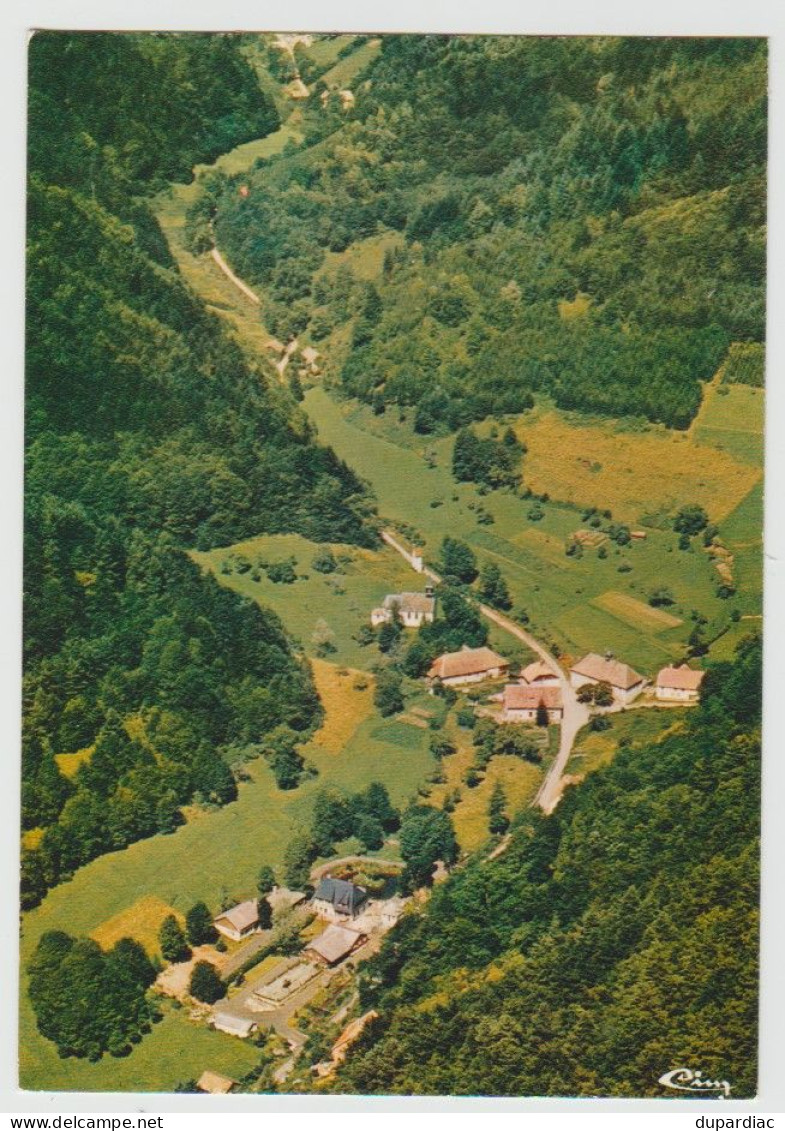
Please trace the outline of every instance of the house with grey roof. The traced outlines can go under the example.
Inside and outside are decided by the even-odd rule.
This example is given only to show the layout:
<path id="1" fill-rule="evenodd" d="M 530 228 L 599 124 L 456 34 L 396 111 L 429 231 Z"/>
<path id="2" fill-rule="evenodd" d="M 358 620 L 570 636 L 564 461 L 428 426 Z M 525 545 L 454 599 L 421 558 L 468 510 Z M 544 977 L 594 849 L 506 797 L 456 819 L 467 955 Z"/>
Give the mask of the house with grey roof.
<path id="1" fill-rule="evenodd" d="M 314 893 L 312 902 L 315 911 L 324 918 L 333 919 L 347 917 L 352 918 L 356 916 L 368 898 L 367 890 L 346 880 L 337 879 L 327 875 L 321 879 Z"/>

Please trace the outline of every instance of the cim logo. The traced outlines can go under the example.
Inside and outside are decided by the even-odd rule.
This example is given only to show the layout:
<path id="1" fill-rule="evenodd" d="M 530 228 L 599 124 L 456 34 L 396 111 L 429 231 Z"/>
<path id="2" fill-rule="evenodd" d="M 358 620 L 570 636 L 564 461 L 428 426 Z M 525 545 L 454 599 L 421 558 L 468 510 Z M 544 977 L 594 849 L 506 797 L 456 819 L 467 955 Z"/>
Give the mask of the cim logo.
<path id="1" fill-rule="evenodd" d="M 694 1071 L 690 1068 L 680 1067 L 667 1072 L 659 1078 L 658 1082 L 668 1088 L 694 1094 L 700 1094 L 719 1093 L 719 1099 L 729 1098 L 732 1089 L 727 1081 L 713 1080 L 704 1077 L 700 1070 Z"/>

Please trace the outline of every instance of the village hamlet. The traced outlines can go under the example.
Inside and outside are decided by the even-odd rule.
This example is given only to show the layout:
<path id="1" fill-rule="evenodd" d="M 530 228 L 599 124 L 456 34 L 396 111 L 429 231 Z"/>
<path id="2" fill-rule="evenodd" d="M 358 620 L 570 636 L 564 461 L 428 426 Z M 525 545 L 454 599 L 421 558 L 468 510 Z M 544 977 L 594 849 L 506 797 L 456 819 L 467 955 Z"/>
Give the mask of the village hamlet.
<path id="1" fill-rule="evenodd" d="M 331 32 L 37 31 L 29 37 L 22 734 L 18 789 L 20 845 L 19 1094 L 178 1093 L 194 1110 L 233 1111 L 285 1093 L 329 1106 L 335 1097 L 586 1098 L 680 1100 L 678 1066 L 743 1102 L 759 1091 L 757 1031 L 766 321 L 767 42 L 754 36 L 658 35 L 645 36 Z"/>

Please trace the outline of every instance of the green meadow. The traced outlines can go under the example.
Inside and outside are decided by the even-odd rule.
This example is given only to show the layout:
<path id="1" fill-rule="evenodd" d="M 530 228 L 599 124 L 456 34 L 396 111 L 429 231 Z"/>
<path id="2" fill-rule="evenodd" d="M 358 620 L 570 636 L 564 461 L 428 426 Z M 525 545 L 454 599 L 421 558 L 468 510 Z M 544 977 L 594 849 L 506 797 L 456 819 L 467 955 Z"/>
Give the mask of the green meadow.
<path id="1" fill-rule="evenodd" d="M 689 551 L 679 550 L 677 537 L 672 530 L 647 529 L 647 539 L 622 548 L 607 541 L 605 558 L 595 549 L 586 549 L 581 559 L 569 558 L 564 553 L 566 540 L 581 526 L 579 508 L 554 502 L 544 504 L 544 517 L 535 523 L 528 518 L 531 503 L 510 492 L 495 492 L 482 497 L 473 485 L 455 483 L 450 472 L 451 441 L 420 441 L 420 450 L 411 444 L 413 434 L 401 426 L 401 444 L 360 427 L 355 407 L 337 401 L 321 386 L 307 391 L 304 405 L 324 440 L 374 487 L 380 514 L 389 521 L 412 525 L 424 542 L 427 556 L 434 561 L 444 535 L 462 537 L 474 548 L 480 560 L 493 560 L 500 566 L 510 586 L 515 607 L 525 609 L 533 627 L 554 640 L 571 657 L 589 650 L 611 650 L 649 676 L 664 664 L 681 656 L 692 625 L 689 614 L 696 609 L 706 616 L 712 629 L 718 631 L 728 620 L 733 603 L 716 597 L 716 574 L 698 538 Z M 735 554 L 740 536 L 750 535 L 750 546 L 739 550 L 739 572 L 754 575 L 761 555 L 754 536 L 756 485 L 721 525 L 722 534 Z M 650 591 L 663 585 L 671 589 L 675 601 L 661 617 L 647 604 Z M 756 603 L 760 590 L 759 580 L 749 594 L 745 589 L 744 603 Z M 493 516 L 492 525 L 477 522 L 483 511 Z M 428 447 L 434 467 L 429 467 L 422 451 Z"/>
<path id="2" fill-rule="evenodd" d="M 363 550 L 356 547 L 334 544 L 330 547 L 338 558 L 348 558 L 335 573 L 323 574 L 312 568 L 312 559 L 323 547 L 296 535 L 266 535 L 223 549 L 192 553 L 193 560 L 211 571 L 222 584 L 276 611 L 308 655 L 316 654 L 312 636 L 318 621 L 325 621 L 333 636 L 336 651 L 327 657 L 332 661 L 361 669 L 369 664 L 369 649 L 360 647 L 353 637 L 362 624 L 368 624 L 371 610 L 382 602 L 386 593 L 422 589 L 424 582 L 397 553 L 386 547 L 378 551 Z M 263 570 L 255 582 L 252 571 L 223 574 L 220 568 L 232 555 L 238 555 L 253 562 L 260 557 L 272 563 L 294 557 L 298 580 L 288 584 L 271 582 Z"/>

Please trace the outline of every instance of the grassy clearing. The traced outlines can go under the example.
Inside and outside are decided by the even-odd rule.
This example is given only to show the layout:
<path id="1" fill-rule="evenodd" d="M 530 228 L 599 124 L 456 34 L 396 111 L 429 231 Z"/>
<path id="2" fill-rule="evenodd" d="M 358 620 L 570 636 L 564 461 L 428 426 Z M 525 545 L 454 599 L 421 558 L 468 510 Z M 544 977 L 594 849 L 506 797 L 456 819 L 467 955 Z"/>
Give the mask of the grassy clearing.
<path id="1" fill-rule="evenodd" d="M 307 822 L 316 790 L 329 785 L 356 792 L 373 780 L 384 782 L 395 804 L 402 805 L 412 798 L 435 765 L 428 749 L 428 732 L 367 712 L 367 692 L 355 693 L 350 722 L 361 720 L 341 752 L 335 750 L 338 734 L 348 732 L 344 696 L 326 694 L 327 717 L 321 736 L 326 742 L 313 741 L 304 752 L 320 773 L 294 791 L 280 791 L 267 764 L 260 758 L 246 765 L 250 780 L 240 784 L 238 801 L 219 810 L 196 811 L 195 818 L 169 836 L 158 835 L 97 859 L 78 871 L 71 881 L 52 890 L 40 906 L 23 916 L 22 963 L 26 963 L 43 931 L 60 928 L 78 935 L 91 935 L 107 946 L 126 933 L 136 936 L 149 948 L 155 948 L 157 928 L 165 912 L 181 915 L 200 898 L 215 909 L 226 897 L 234 902 L 253 894 L 260 865 L 265 862 L 279 870 L 290 835 Z M 97 1091 L 119 1088 L 170 1090 L 179 1081 L 210 1067 L 232 1076 L 244 1071 L 233 1066 L 245 1056 L 243 1043 L 189 1024 L 183 1027 L 181 1018 L 172 1014 L 122 1062 L 122 1072 L 115 1081 L 105 1059 L 97 1065 L 60 1061 L 52 1044 L 38 1035 L 28 1000 L 21 995 L 21 1076 L 24 1087 Z M 317 679 L 336 688 L 342 676 L 317 663 Z M 163 1040 L 172 1053 L 157 1060 Z"/>
<path id="2" fill-rule="evenodd" d="M 120 938 L 131 937 L 140 942 L 151 957 L 155 955 L 160 956 L 158 941 L 158 932 L 164 919 L 173 914 L 184 925 L 184 915 L 158 897 L 152 896 L 145 896 L 123 911 L 109 918 L 91 932 L 91 936 L 105 950 L 110 949 Z"/>
<path id="3" fill-rule="evenodd" d="M 42 827 L 37 827 L 32 829 L 27 830 L 22 833 L 21 842 L 22 848 L 27 851 L 33 850 L 39 847 L 44 834 L 46 830 Z"/>
<path id="4" fill-rule="evenodd" d="M 597 769 L 611 761 L 616 753 L 620 741 L 626 741 L 633 747 L 645 746 L 682 726 L 689 712 L 689 708 L 645 708 L 641 707 L 612 715 L 612 728 L 602 732 L 592 732 L 585 728 L 578 735 L 567 769 L 570 774 L 585 774 Z"/>
<path id="5" fill-rule="evenodd" d="M 317 622 L 324 621 L 332 633 L 335 652 L 329 656 L 332 663 L 365 669 L 379 656 L 375 649 L 362 647 L 352 638 L 360 626 L 369 623 L 371 610 L 379 605 L 387 593 L 421 587 L 422 583 L 402 558 L 389 548 L 373 551 L 340 544 L 332 544 L 333 553 L 349 558 L 337 573 L 323 574 L 312 569 L 311 563 L 316 553 L 324 547 L 296 535 L 266 535 L 223 549 L 192 553 L 192 557 L 202 568 L 209 569 L 222 584 L 265 606 L 275 610 L 309 656 L 315 656 L 316 648 L 312 638 Z M 259 556 L 270 562 L 295 557 L 298 580 L 291 584 L 272 583 L 263 571 L 258 581 L 253 580 L 252 572 L 223 574 L 220 566 L 233 552 L 254 562 Z"/>
<path id="6" fill-rule="evenodd" d="M 351 244 L 345 252 L 326 252 L 323 268 L 317 273 L 328 281 L 332 279 L 338 267 L 344 264 L 350 266 L 355 276 L 360 279 L 369 280 L 376 279 L 381 274 L 385 252 L 405 245 L 400 233 L 386 232 Z"/>
<path id="7" fill-rule="evenodd" d="M 315 657 L 311 662 L 318 694 L 326 712 L 325 722 L 314 737 L 314 742 L 330 754 L 340 754 L 357 728 L 373 711 L 373 680 L 365 674 L 353 669 L 343 669 Z"/>
<path id="8" fill-rule="evenodd" d="M 564 321 L 571 321 L 579 318 L 588 313 L 592 303 L 592 297 L 584 293 L 579 292 L 572 301 L 560 300 L 557 305 L 560 318 Z"/>
<path id="9" fill-rule="evenodd" d="M 534 627 L 550 636 L 571 656 L 608 648 L 644 673 L 652 674 L 664 663 L 681 657 L 690 628 L 689 613 L 699 608 L 717 630 L 728 621 L 730 605 L 716 597 L 716 575 L 701 548 L 680 551 L 673 530 L 649 530 L 647 539 L 623 548 L 607 543 L 605 559 L 588 547 L 580 559 L 566 558 L 564 544 L 580 526 L 580 516 L 573 507 L 548 502 L 543 520 L 533 523 L 526 517 L 531 503 L 505 491 L 481 497 L 471 484 L 456 484 L 450 473 L 451 440 L 436 441 L 436 467 L 428 469 L 422 455 L 427 442 L 419 437 L 420 447 L 399 445 L 364 428 L 374 418 L 352 406 L 333 400 L 324 389 L 314 387 L 306 394 L 305 405 L 321 436 L 375 488 L 380 514 L 389 520 L 409 523 L 419 531 L 432 561 L 445 534 L 463 538 L 472 545 L 481 560 L 496 560 L 509 583 L 515 608 L 525 608 Z M 649 592 L 663 584 L 673 591 L 675 603 L 666 614 L 685 622 L 675 626 L 647 606 Z M 755 515 L 755 494 L 748 496 L 721 529 L 749 531 Z M 663 494 L 655 495 L 656 479 L 650 472 L 647 505 L 664 504 Z M 598 606 L 595 600 L 610 592 L 618 594 L 612 610 Z M 477 512 L 479 504 L 494 517 L 493 525 L 478 525 Z M 623 434 L 618 442 L 648 441 L 648 434 Z M 505 633 L 500 639 L 502 652 L 511 645 Z M 754 485 L 759 473 L 746 467 Z M 750 598 L 751 604 L 759 599 L 759 585 Z M 658 440 L 672 450 L 667 437 Z"/>
<path id="10" fill-rule="evenodd" d="M 659 608 L 655 608 L 638 600 L 630 595 L 611 590 L 594 599 L 592 603 L 634 627 L 650 628 L 654 631 L 665 628 L 678 627 L 682 622 L 681 618 L 676 617 Z"/>
<path id="11" fill-rule="evenodd" d="M 759 468 L 763 462 L 765 393 L 763 389 L 739 384 L 709 385 L 700 414 L 695 423 L 694 434 L 698 442 L 730 455 L 740 462 Z"/>
<path id="12" fill-rule="evenodd" d="M 645 512 L 674 510 L 686 500 L 703 504 L 714 521 L 721 521 L 748 492 L 761 473 L 708 445 L 690 442 L 684 433 L 655 429 L 639 433 L 621 433 L 613 420 L 583 424 L 567 419 L 563 413 L 547 409 L 531 422 L 525 417 L 515 429 L 530 448 L 525 463 L 526 481 L 537 494 L 546 491 L 554 498 L 579 505 L 601 505 L 610 508 L 617 519 L 635 523 Z M 653 468 L 660 469 L 660 474 L 652 475 Z"/>
<path id="13" fill-rule="evenodd" d="M 74 778 L 80 766 L 89 760 L 94 750 L 94 744 L 71 753 L 62 753 L 54 755 L 54 759 L 61 773 L 66 777 L 70 779 Z"/>

